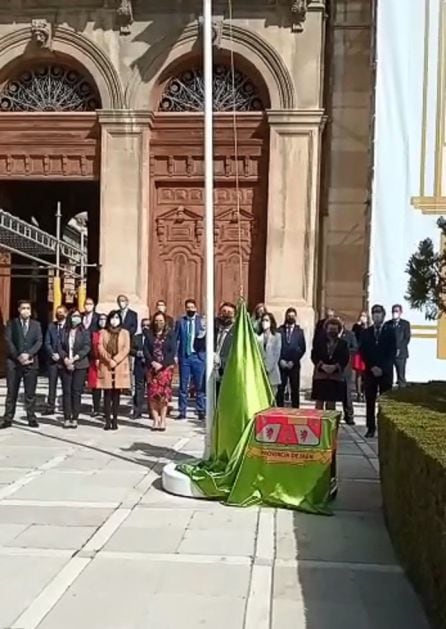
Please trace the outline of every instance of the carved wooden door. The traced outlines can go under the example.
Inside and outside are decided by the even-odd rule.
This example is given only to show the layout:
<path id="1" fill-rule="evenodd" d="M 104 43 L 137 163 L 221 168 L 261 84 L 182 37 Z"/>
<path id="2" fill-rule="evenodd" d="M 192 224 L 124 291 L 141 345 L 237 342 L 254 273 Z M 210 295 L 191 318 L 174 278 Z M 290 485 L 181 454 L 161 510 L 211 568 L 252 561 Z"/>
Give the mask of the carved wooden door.
<path id="1" fill-rule="evenodd" d="M 162 298 L 167 301 L 169 311 L 176 315 L 183 311 L 185 298 L 196 298 L 199 308 L 204 308 L 204 210 L 202 117 L 195 115 L 159 115 L 155 124 L 151 145 L 151 167 L 152 189 L 150 220 L 149 304 L 153 307 L 156 300 Z M 215 185 L 215 248 L 216 302 L 237 301 L 242 286 L 244 295 L 251 306 L 263 299 L 265 271 L 267 180 L 267 144 L 263 114 L 249 114 L 237 118 L 238 158 L 236 166 L 232 125 L 232 117 L 216 116 L 214 163 Z"/>

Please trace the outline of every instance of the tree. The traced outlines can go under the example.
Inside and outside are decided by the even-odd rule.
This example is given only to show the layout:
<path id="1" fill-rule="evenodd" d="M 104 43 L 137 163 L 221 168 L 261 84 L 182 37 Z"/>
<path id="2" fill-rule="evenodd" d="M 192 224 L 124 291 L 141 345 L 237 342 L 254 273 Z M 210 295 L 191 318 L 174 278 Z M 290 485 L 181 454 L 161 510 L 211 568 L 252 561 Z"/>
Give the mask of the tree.
<path id="1" fill-rule="evenodd" d="M 431 238 L 426 238 L 420 242 L 418 249 L 410 258 L 407 264 L 406 271 L 409 276 L 406 298 L 413 309 L 424 311 L 426 319 L 430 320 L 439 318 L 442 314 L 446 314 L 446 248 L 436 252 Z M 436 221 L 442 235 L 442 240 L 446 238 L 446 220 L 443 216 Z"/>

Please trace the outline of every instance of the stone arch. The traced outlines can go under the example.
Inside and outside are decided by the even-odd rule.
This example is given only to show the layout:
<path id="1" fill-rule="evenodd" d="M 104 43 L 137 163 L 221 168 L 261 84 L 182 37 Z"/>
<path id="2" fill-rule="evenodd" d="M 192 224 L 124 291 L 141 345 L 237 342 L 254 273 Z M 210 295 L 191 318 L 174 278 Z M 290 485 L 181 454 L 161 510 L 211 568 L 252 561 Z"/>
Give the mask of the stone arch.
<path id="1" fill-rule="evenodd" d="M 261 75 L 269 93 L 268 98 L 272 110 L 294 109 L 296 105 L 296 97 L 292 79 L 290 74 L 277 51 L 259 35 L 245 28 L 235 25 L 230 26 L 224 22 L 222 27 L 221 38 L 219 49 L 221 54 L 233 52 L 239 59 L 244 60 L 252 67 L 257 69 L 257 74 Z M 159 54 L 152 56 L 140 70 L 135 73 L 126 90 L 128 106 L 132 109 L 153 110 L 156 106 L 156 98 L 160 95 L 156 88 L 160 82 L 168 67 L 174 67 L 182 59 L 197 53 L 196 41 L 199 36 L 199 24 L 191 24 L 185 28 L 181 35 L 175 41 L 167 40 L 166 46 Z"/>
<path id="2" fill-rule="evenodd" d="M 79 66 L 83 66 L 94 81 L 100 97 L 102 109 L 124 109 L 124 99 L 122 87 L 118 74 L 110 59 L 98 46 L 83 35 L 62 26 L 56 26 L 53 32 L 51 44 L 51 49 L 39 49 L 39 56 L 50 59 L 59 54 L 66 58 L 74 58 Z M 28 57 L 33 61 L 36 57 L 36 51 L 32 44 L 32 34 L 31 27 L 23 27 L 1 38 L 0 39 L 0 73 L 18 61 L 23 61 Z"/>

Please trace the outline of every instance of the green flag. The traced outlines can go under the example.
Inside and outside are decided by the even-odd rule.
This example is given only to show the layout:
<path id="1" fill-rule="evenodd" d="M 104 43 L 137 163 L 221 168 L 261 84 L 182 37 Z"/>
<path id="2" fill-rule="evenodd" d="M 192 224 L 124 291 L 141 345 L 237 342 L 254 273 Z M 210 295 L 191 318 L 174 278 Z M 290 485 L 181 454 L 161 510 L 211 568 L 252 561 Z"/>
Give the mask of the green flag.
<path id="1" fill-rule="evenodd" d="M 214 419 L 211 440 L 211 449 L 209 459 L 198 463 L 181 465 L 179 469 L 190 477 L 206 497 L 223 499 L 229 495 L 243 457 L 244 450 L 252 429 L 252 420 L 257 413 L 268 408 L 274 404 L 274 398 L 246 307 L 245 303 L 241 302 L 238 308 L 231 352 L 225 369 Z"/>

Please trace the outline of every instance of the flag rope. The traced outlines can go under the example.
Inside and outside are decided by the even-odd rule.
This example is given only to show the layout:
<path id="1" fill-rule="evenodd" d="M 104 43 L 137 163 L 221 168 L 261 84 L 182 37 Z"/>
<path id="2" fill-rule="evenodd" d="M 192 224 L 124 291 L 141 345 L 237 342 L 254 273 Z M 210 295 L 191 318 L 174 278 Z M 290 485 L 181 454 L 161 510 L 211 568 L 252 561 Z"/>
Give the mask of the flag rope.
<path id="1" fill-rule="evenodd" d="M 233 127 L 234 147 L 235 175 L 236 197 L 236 204 L 238 239 L 239 271 L 239 282 L 240 298 L 244 297 L 243 259 L 241 227 L 240 204 L 240 187 L 239 164 L 239 148 L 237 126 L 236 99 L 235 92 L 235 62 L 234 57 L 233 34 L 232 23 L 233 25 L 233 9 L 232 0 L 228 0 L 229 34 L 229 38 L 231 43 L 230 48 L 230 59 L 233 103 L 232 112 Z"/>

